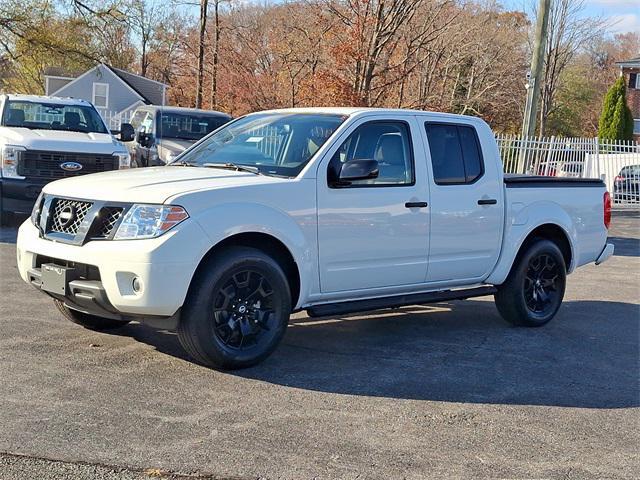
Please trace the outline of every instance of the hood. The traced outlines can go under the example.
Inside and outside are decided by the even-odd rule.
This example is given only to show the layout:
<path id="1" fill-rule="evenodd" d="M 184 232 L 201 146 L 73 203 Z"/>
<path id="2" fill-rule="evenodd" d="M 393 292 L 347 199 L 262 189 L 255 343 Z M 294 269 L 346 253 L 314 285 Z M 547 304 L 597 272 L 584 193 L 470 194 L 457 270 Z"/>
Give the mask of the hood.
<path id="1" fill-rule="evenodd" d="M 81 199 L 136 203 L 163 203 L 173 196 L 199 190 L 234 187 L 287 181 L 286 179 L 224 169 L 196 167 L 165 166 L 161 167 L 139 168 L 106 172 L 73 177 L 53 182 L 45 186 L 43 192 L 48 194 Z"/>
<path id="2" fill-rule="evenodd" d="M 22 146 L 28 149 L 83 153 L 109 154 L 119 151 L 125 151 L 125 147 L 110 134 L 76 132 L 70 131 L 46 130 L 35 130 L 19 127 L 0 127 L 0 143 Z"/>

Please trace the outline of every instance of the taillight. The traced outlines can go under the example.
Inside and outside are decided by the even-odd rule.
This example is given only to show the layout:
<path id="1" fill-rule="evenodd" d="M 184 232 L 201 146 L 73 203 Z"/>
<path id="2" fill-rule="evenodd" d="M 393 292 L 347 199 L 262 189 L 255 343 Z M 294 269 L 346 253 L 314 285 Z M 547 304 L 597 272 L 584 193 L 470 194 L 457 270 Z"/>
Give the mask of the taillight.
<path id="1" fill-rule="evenodd" d="M 623 182 L 625 179 L 625 177 L 620 175 L 619 175 L 615 177 L 615 182 Z"/>
<path id="2" fill-rule="evenodd" d="M 608 191 L 605 191 L 603 199 L 604 210 L 603 221 L 604 219 L 604 224 L 607 229 L 609 229 L 611 221 L 611 199 L 610 195 Z"/>

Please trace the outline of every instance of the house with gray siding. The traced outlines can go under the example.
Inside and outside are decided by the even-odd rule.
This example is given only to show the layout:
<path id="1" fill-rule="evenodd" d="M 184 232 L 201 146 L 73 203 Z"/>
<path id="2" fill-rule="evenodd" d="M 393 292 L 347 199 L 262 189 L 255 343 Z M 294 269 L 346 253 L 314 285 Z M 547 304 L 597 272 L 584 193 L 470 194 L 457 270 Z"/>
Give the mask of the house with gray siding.
<path id="1" fill-rule="evenodd" d="M 85 72 L 77 74 L 71 74 L 52 67 L 45 72 L 45 95 L 80 98 L 91 101 L 109 124 L 111 119 L 128 120 L 132 111 L 140 105 L 164 105 L 167 85 L 163 83 L 153 80 L 101 63 Z"/>

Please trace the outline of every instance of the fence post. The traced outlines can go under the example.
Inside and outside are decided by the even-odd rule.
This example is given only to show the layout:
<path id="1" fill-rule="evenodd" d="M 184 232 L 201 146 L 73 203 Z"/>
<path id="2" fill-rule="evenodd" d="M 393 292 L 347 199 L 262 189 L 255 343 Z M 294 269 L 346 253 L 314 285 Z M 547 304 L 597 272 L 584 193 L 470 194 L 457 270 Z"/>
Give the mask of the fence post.
<path id="1" fill-rule="evenodd" d="M 551 161 L 553 156 L 553 149 L 555 142 L 555 136 L 551 136 L 549 140 L 549 148 L 548 146 L 547 153 L 545 163 L 545 167 L 543 175 L 548 176 L 549 174 Z"/>
<path id="2" fill-rule="evenodd" d="M 599 178 L 603 180 L 604 180 L 604 176 L 602 173 L 599 154 L 600 152 L 599 138 L 597 137 L 593 138 L 595 148 L 594 149 L 595 155 L 596 169 L 596 173 L 598 177 Z"/>

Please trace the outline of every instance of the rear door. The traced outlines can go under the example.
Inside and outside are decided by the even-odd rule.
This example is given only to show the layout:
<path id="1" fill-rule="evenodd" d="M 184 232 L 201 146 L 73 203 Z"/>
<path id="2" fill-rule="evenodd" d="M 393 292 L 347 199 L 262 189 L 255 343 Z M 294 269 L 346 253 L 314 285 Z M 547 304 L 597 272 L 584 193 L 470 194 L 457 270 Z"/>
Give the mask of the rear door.
<path id="1" fill-rule="evenodd" d="M 431 175 L 431 227 L 429 263 L 427 282 L 462 283 L 484 278 L 488 275 L 497 261 L 502 239 L 503 209 L 503 188 L 497 162 L 494 158 L 484 158 L 480 137 L 474 124 L 434 121 L 427 121 L 423 120 L 421 126 L 427 142 L 428 167 Z M 494 138 L 487 127 L 481 131 L 483 140 L 488 145 Z M 496 149 L 487 148 L 492 153 Z"/>

